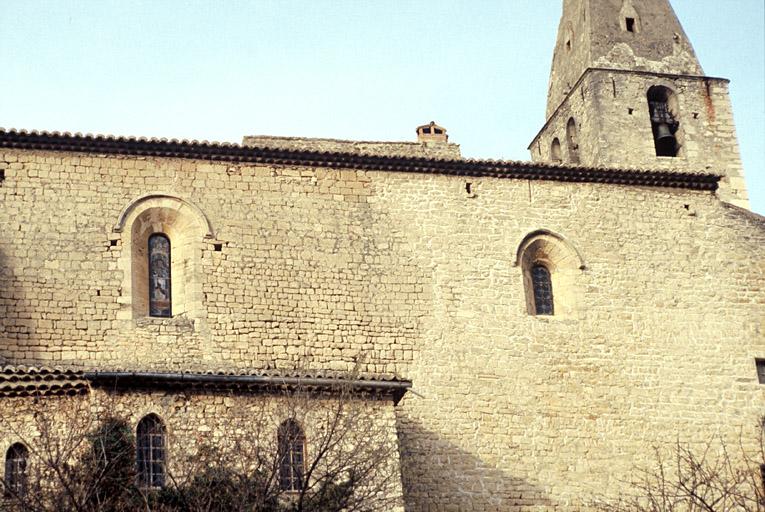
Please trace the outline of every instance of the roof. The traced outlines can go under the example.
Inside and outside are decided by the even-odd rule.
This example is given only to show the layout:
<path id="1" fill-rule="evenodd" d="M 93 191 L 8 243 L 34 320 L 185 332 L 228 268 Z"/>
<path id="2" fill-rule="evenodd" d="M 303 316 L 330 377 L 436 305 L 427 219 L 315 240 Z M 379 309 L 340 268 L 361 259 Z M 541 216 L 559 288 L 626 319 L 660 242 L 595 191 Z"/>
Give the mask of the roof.
<path id="1" fill-rule="evenodd" d="M 106 155 L 142 156 L 193 159 L 224 162 L 396 172 L 400 172 L 517 179 L 618 184 L 623 185 L 678 188 L 711 191 L 717 190 L 720 176 L 712 174 L 632 169 L 622 169 L 534 163 L 530 162 L 390 156 L 273 148 L 206 141 L 125 137 L 0 129 L 0 147 L 13 149 L 91 153 Z"/>
<path id="2" fill-rule="evenodd" d="M 88 393 L 88 383 L 82 372 L 67 369 L 44 367 L 10 366 L 3 366 L 0 370 L 0 397 L 51 396 L 71 396 Z"/>
<path id="3" fill-rule="evenodd" d="M 217 391 L 255 392 L 294 391 L 344 393 L 366 393 L 393 399 L 394 403 L 398 402 L 412 385 L 411 381 L 399 379 L 392 376 L 302 370 L 286 371 L 271 371 L 267 370 L 254 373 L 238 373 L 222 371 L 192 372 L 99 371 L 85 372 L 85 377 L 94 387 L 118 389 L 176 389 L 184 391 L 198 389 Z"/>
<path id="4" fill-rule="evenodd" d="M 236 372 L 224 370 L 211 370 L 203 372 L 174 372 L 119 370 L 97 371 L 83 371 L 59 368 L 8 365 L 0 368 L 0 397 L 39 396 L 65 395 L 70 396 L 87 393 L 90 387 L 105 389 L 163 389 L 250 392 L 270 392 L 288 390 L 295 391 L 343 393 L 365 393 L 391 398 L 396 404 L 412 385 L 411 381 L 400 379 L 392 375 L 357 373 L 330 372 L 318 370 L 254 370 L 250 372 Z"/>

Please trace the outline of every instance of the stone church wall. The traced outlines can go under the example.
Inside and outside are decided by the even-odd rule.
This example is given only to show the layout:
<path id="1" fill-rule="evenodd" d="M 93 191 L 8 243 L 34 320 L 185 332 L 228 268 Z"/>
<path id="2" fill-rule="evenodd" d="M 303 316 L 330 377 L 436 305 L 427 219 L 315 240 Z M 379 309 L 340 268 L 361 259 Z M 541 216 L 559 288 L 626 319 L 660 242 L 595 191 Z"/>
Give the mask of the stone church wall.
<path id="1" fill-rule="evenodd" d="M 149 414 L 160 418 L 165 430 L 166 485 L 183 486 L 195 476 L 203 474 L 208 461 L 239 474 L 246 474 L 242 467 L 260 467 L 266 476 L 272 476 L 270 464 L 277 459 L 277 432 L 282 421 L 296 418 L 304 432 L 306 468 L 317 462 L 316 476 L 329 469 L 348 468 L 361 472 L 373 467 L 369 482 L 362 483 L 360 492 L 375 493 L 377 505 L 384 503 L 385 511 L 404 512 L 396 434 L 396 420 L 391 402 L 386 400 L 338 398 L 314 396 L 302 392 L 293 396 L 247 395 L 227 392 L 171 391 L 114 391 L 92 390 L 89 394 L 73 397 L 48 397 L 33 399 L 29 397 L 3 398 L 0 403 L 0 449 L 4 455 L 12 444 L 22 442 L 29 450 L 28 479 L 48 474 L 41 461 L 59 452 L 73 467 L 90 445 L 93 433 L 111 419 L 125 420 L 135 437 L 138 422 Z M 331 438 L 325 434 L 336 418 L 336 434 Z M 322 444 L 329 439 L 334 442 L 329 447 Z M 352 428 L 364 429 L 355 433 Z M 0 496 L 0 509 L 4 502 Z M 55 441 L 45 441 L 48 436 Z"/>
<path id="2" fill-rule="evenodd" d="M 760 217 L 723 203 L 711 193 L 673 189 L 383 172 L 217 164 L 202 161 L 5 150 L 0 159 L 6 178 L 0 185 L 0 296 L 2 355 L 15 362 L 83 367 L 182 370 L 302 367 L 345 370 L 363 356 L 363 371 L 395 374 L 413 380 L 413 389 L 396 408 L 406 510 L 583 510 L 590 496 L 619 489 L 634 463 L 647 461 L 652 445 L 682 438 L 698 444 L 716 433 L 752 440 L 751 427 L 765 411 L 765 396 L 757 382 L 754 357 L 764 357 L 765 228 Z M 141 317 L 135 308 L 128 228 L 115 229 L 122 218 L 138 217 L 148 201 L 156 201 L 158 227 L 176 220 L 161 209 L 176 209 L 200 234 L 180 253 L 191 303 L 186 314 L 168 319 Z M 530 316 L 521 248 L 532 234 L 554 249 L 543 254 L 561 271 L 554 316 Z"/>

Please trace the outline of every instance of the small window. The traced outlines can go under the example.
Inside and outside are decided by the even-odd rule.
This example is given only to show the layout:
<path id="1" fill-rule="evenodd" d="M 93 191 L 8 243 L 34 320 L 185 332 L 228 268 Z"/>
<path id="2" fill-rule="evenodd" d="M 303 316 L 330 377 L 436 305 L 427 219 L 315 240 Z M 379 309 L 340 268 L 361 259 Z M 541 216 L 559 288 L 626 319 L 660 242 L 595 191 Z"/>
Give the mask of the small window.
<path id="1" fill-rule="evenodd" d="M 10 447 L 6 453 L 5 464 L 5 494 L 9 496 L 24 497 L 27 491 L 27 476 L 28 450 L 22 443 L 15 443 Z"/>
<path id="2" fill-rule="evenodd" d="M 625 18 L 626 30 L 629 32 L 635 32 L 635 18 L 629 17 Z"/>
<path id="3" fill-rule="evenodd" d="M 162 234 L 154 234 L 148 239 L 149 293 L 149 310 L 150 316 L 159 317 L 170 317 L 172 313 L 171 290 L 171 250 L 170 241 L 168 237 Z"/>
<path id="4" fill-rule="evenodd" d="M 278 433 L 279 474 L 280 488 L 287 491 L 298 491 L 302 490 L 304 486 L 305 456 L 305 437 L 298 423 L 293 420 L 287 420 L 280 425 Z"/>
<path id="5" fill-rule="evenodd" d="M 165 485 L 166 459 L 165 426 L 157 415 L 152 414 L 145 417 L 139 422 L 136 435 L 138 480 L 139 485 L 144 488 L 160 488 Z"/>
<path id="6" fill-rule="evenodd" d="M 566 136 L 568 149 L 569 161 L 576 164 L 580 163 L 579 152 L 579 148 L 577 131 L 576 120 L 572 117 L 567 121 Z"/>
<path id="7" fill-rule="evenodd" d="M 532 267 L 531 274 L 534 298 L 535 312 L 538 315 L 554 315 L 553 304 L 553 297 L 551 277 L 549 271 L 545 266 L 537 264 Z"/>
<path id="8" fill-rule="evenodd" d="M 765 384 L 765 359 L 756 359 L 756 368 L 759 384 Z"/>
<path id="9" fill-rule="evenodd" d="M 429 134 L 431 133 L 431 129 L 430 127 L 427 127 L 423 128 L 423 133 L 425 134 Z"/>
<path id="10" fill-rule="evenodd" d="M 558 138 L 554 138 L 551 144 L 551 161 L 558 163 L 562 161 L 561 148 L 560 142 Z"/>

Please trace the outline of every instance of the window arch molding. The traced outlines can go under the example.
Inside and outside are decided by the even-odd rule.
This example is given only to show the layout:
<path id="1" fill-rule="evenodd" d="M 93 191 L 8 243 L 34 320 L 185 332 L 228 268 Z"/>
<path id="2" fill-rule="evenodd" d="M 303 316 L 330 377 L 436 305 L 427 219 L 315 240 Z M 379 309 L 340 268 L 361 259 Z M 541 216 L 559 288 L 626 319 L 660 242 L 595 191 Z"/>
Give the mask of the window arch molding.
<path id="1" fill-rule="evenodd" d="M 122 282 L 123 308 L 120 313 L 120 318 L 133 320 L 150 317 L 149 296 L 149 258 L 148 251 L 149 239 L 156 234 L 166 236 L 170 243 L 170 273 L 172 277 L 171 302 L 172 315 L 201 320 L 204 316 L 202 296 L 201 261 L 205 240 L 214 239 L 215 233 L 209 220 L 199 207 L 181 198 L 164 194 L 149 194 L 134 200 L 122 210 L 113 231 L 119 234 L 122 244 L 118 265 L 123 274 Z"/>
<path id="2" fill-rule="evenodd" d="M 160 203 L 164 206 L 173 207 L 179 210 L 182 208 L 189 208 L 200 221 L 204 223 L 205 231 L 204 238 L 213 239 L 215 236 L 212 225 L 208 218 L 200 208 L 194 204 L 181 198 L 175 196 L 163 194 L 149 194 L 138 197 L 134 200 L 122 210 L 113 229 L 114 232 L 119 233 L 124 231 L 125 226 L 129 224 L 128 220 L 132 217 L 135 210 L 142 210 L 146 208 L 148 203 Z"/>
<path id="3" fill-rule="evenodd" d="M 576 263 L 581 271 L 587 268 L 586 263 L 580 251 L 565 237 L 555 232 L 545 229 L 538 229 L 527 234 L 520 242 L 516 251 L 515 266 L 521 266 L 523 257 L 529 247 L 536 242 L 542 240 L 560 244 L 576 259 Z"/>
<path id="4" fill-rule="evenodd" d="M 576 312 L 580 273 L 587 268 L 584 258 L 574 245 L 561 235 L 545 229 L 540 229 L 527 234 L 519 244 L 516 254 L 515 266 L 521 267 L 527 312 L 531 315 L 545 315 L 566 316 Z M 536 272 L 541 267 L 547 272 Z M 541 292 L 545 297 L 538 297 Z"/>

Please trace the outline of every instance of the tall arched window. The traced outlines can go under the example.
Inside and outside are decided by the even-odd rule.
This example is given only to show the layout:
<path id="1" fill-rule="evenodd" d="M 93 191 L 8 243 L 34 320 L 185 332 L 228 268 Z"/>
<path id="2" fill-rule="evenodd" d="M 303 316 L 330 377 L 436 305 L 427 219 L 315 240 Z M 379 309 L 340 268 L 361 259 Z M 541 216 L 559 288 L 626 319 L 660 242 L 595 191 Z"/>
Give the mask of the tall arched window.
<path id="1" fill-rule="evenodd" d="M 666 87 L 660 86 L 652 86 L 648 91 L 647 95 L 656 156 L 676 157 L 680 148 L 679 134 L 680 122 L 678 112 L 677 99 L 672 91 Z"/>
<path id="2" fill-rule="evenodd" d="M 149 315 L 157 317 L 168 317 L 172 316 L 171 281 L 171 249 L 169 237 L 163 234 L 153 234 L 148 240 L 149 295 Z"/>
<path id="3" fill-rule="evenodd" d="M 568 120 L 566 131 L 566 136 L 570 163 L 579 163 L 579 150 L 577 130 L 575 119 L 573 117 Z"/>
<path id="4" fill-rule="evenodd" d="M 163 487 L 165 483 L 166 465 L 166 454 L 165 427 L 160 418 L 153 413 L 144 417 L 138 424 L 136 440 L 137 448 L 137 465 L 139 486 L 147 488 L 156 488 Z"/>
<path id="5" fill-rule="evenodd" d="M 279 473 L 280 489 L 290 491 L 299 491 L 303 489 L 304 483 L 305 459 L 305 437 L 301 428 L 297 422 L 293 420 L 287 420 L 280 425 L 278 432 L 278 443 Z"/>
<path id="6" fill-rule="evenodd" d="M 558 138 L 554 138 L 551 144 L 551 160 L 554 162 L 561 162 L 562 160 L 561 151 L 561 147 L 560 142 Z"/>
<path id="7" fill-rule="evenodd" d="M 26 494 L 27 488 L 27 476 L 28 450 L 22 443 L 15 443 L 6 451 L 5 466 L 5 494 L 12 495 L 18 497 L 22 497 Z"/>
<path id="8" fill-rule="evenodd" d="M 535 264 L 531 270 L 531 277 L 534 297 L 535 313 L 538 315 L 554 315 L 552 284 L 550 272 L 546 267 L 540 264 Z"/>

